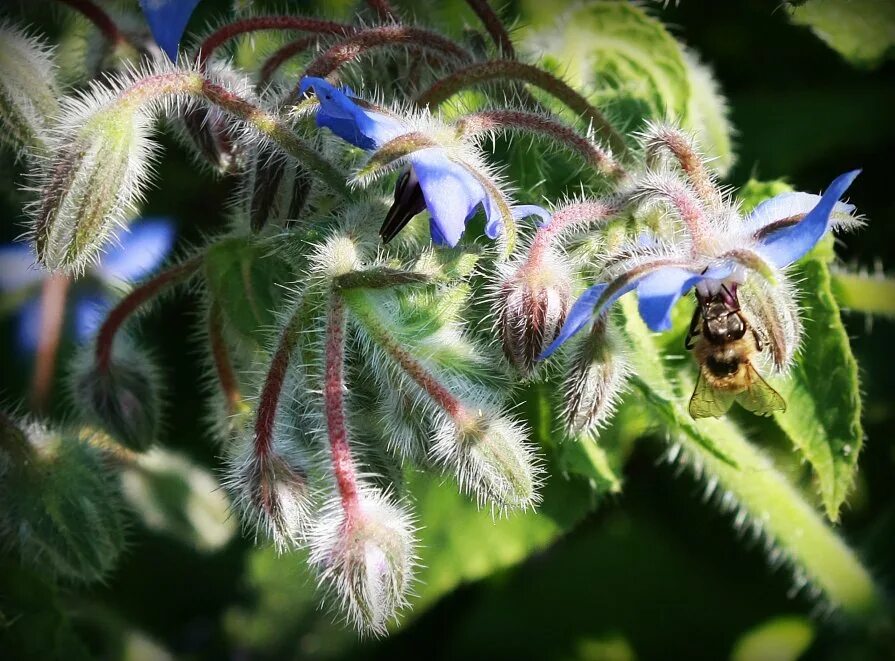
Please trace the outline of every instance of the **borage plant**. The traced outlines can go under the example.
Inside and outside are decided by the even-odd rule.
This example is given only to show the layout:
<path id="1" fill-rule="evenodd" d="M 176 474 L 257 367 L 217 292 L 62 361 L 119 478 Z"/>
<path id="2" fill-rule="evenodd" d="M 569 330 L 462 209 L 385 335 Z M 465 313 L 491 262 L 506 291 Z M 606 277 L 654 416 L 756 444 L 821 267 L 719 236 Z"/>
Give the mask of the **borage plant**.
<path id="1" fill-rule="evenodd" d="M 54 54 L 37 34 L 6 22 L 0 40 L 2 127 L 29 181 L 28 238 L 38 267 L 67 281 L 102 272 L 118 241 L 126 248 L 160 153 L 155 131 L 170 127 L 204 168 L 239 182 L 227 226 L 135 286 L 111 308 L 68 372 L 74 414 L 65 423 L 18 414 L 1 417 L 2 535 L 24 560 L 46 562 L 67 578 L 101 578 L 120 549 L 120 514 L 112 475 L 154 443 L 164 443 L 162 378 L 154 359 L 131 332 L 134 317 L 168 290 L 190 284 L 204 302 L 201 335 L 208 356 L 208 416 L 218 440 L 225 483 L 241 519 L 253 534 L 285 553 L 304 547 L 325 598 L 359 631 L 383 635 L 410 601 L 419 567 L 439 562 L 437 550 L 417 544 L 429 526 L 463 525 L 413 512 L 429 493 L 447 489 L 424 475 L 446 476 L 500 532 L 502 516 L 547 520 L 533 544 L 543 544 L 594 506 L 599 496 L 621 491 L 621 470 L 638 438 L 664 436 L 669 460 L 689 466 L 741 526 L 763 537 L 773 563 L 785 562 L 820 604 L 859 619 L 883 612 L 883 599 L 867 571 L 814 505 L 835 522 L 853 484 L 863 436 L 857 370 L 831 289 L 832 232 L 860 227 L 862 218 L 843 198 L 857 171 L 838 176 L 820 196 L 751 183 L 737 195 L 717 183 L 730 162 L 729 129 L 711 75 L 640 7 L 605 1 L 571 10 L 565 21 L 592 21 L 609 35 L 625 34 L 638 58 L 643 37 L 675 63 L 664 72 L 617 69 L 634 82 L 585 95 L 549 69 L 522 59 L 498 15 L 484 2 L 468 1 L 495 44 L 455 39 L 409 21 L 386 2 L 370 2 L 352 23 L 287 14 L 223 16 L 215 29 L 178 47 L 195 2 L 141 2 L 155 44 L 145 30 L 125 30 L 91 2 L 63 2 L 94 20 L 107 45 L 65 97 L 59 97 Z M 760 433 L 783 434 L 812 469 L 813 492 L 791 481 L 785 460 L 764 454 Z M 262 31 L 298 39 L 268 42 L 236 58 L 227 46 Z M 708 84 L 707 102 L 678 96 L 691 83 Z M 39 502 L 61 502 L 48 523 Z M 554 44 L 547 34 L 530 36 L 530 43 Z M 142 278 L 149 269 L 134 265 L 126 272 Z M 46 463 L 40 481 L 25 477 Z M 686 345 L 695 360 L 676 360 Z"/>

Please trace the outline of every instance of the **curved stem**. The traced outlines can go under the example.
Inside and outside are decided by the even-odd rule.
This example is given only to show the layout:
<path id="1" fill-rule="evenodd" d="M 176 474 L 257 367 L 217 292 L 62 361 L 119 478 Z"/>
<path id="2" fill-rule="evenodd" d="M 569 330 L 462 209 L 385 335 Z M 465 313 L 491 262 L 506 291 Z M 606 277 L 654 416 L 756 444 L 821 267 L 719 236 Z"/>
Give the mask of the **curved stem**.
<path id="1" fill-rule="evenodd" d="M 496 45 L 500 50 L 502 55 L 507 58 L 511 59 L 515 59 L 515 51 L 511 40 L 509 34 L 499 16 L 486 0 L 466 0 L 467 3 L 480 19 Z"/>
<path id="2" fill-rule="evenodd" d="M 106 372 L 110 365 L 115 336 L 125 321 L 143 305 L 157 296 L 170 287 L 187 279 L 196 273 L 203 262 L 204 255 L 199 255 L 164 271 L 137 286 L 112 309 L 100 328 L 96 338 L 95 357 L 97 371 Z"/>
<path id="3" fill-rule="evenodd" d="M 44 412 L 52 389 L 58 351 L 65 317 L 67 294 L 72 280 L 69 276 L 57 274 L 49 276 L 44 282 L 41 295 L 39 336 L 30 394 L 31 408 L 36 412 Z"/>
<path id="4" fill-rule="evenodd" d="M 622 205 L 616 201 L 592 200 L 580 202 L 571 203 L 554 211 L 549 223 L 538 228 L 526 259 L 526 267 L 539 268 L 542 257 L 556 239 L 565 231 L 587 227 L 595 223 L 601 223 L 606 221 L 620 210 Z"/>
<path id="5" fill-rule="evenodd" d="M 68 6 L 78 12 L 90 21 L 98 29 L 105 39 L 114 45 L 128 43 L 129 41 L 108 14 L 100 7 L 91 0 L 56 0 L 60 3 Z"/>
<path id="6" fill-rule="evenodd" d="M 242 405 L 242 398 L 237 377 L 234 370 L 229 349 L 227 345 L 222 322 L 222 312 L 219 304 L 215 301 L 210 304 L 208 315 L 208 332 L 212 359 L 218 381 L 227 403 L 227 410 L 230 415 L 237 413 Z"/>
<path id="7" fill-rule="evenodd" d="M 287 61 L 298 54 L 302 53 L 316 45 L 319 41 L 319 35 L 311 35 L 289 42 L 277 50 L 266 60 L 261 69 L 259 75 L 259 84 L 263 86 L 269 83 L 279 68 Z"/>
<path id="8" fill-rule="evenodd" d="M 841 306 L 849 310 L 869 314 L 876 314 L 895 319 L 895 280 L 888 278 L 881 274 L 851 273 L 835 270 L 831 274 L 831 282 L 834 295 Z"/>
<path id="9" fill-rule="evenodd" d="M 435 107 L 462 90 L 482 83 L 500 80 L 514 80 L 534 85 L 558 99 L 576 113 L 592 124 L 594 128 L 608 143 L 613 150 L 622 155 L 627 154 L 627 148 L 622 135 L 615 130 L 603 114 L 586 100 L 583 96 L 557 77 L 532 65 L 510 60 L 492 60 L 486 62 L 476 63 L 447 75 L 422 93 L 417 99 L 417 105 Z"/>
<path id="10" fill-rule="evenodd" d="M 374 11 L 381 20 L 398 22 L 398 14 L 388 1 L 389 0 L 366 0 L 366 4 Z"/>
<path id="11" fill-rule="evenodd" d="M 344 405 L 344 373 L 346 313 L 343 298 L 334 291 L 330 297 L 326 326 L 324 389 L 324 409 L 332 466 L 343 509 L 348 520 L 357 514 L 359 506 L 358 482 L 348 438 L 347 423 Z"/>
<path id="12" fill-rule="evenodd" d="M 581 156 L 589 165 L 611 178 L 622 178 L 628 175 L 626 170 L 606 151 L 590 140 L 580 135 L 573 129 L 553 119 L 531 112 L 508 110 L 488 110 L 465 115 L 457 124 L 458 130 L 466 136 L 475 136 L 482 133 L 517 131 L 542 135 L 549 138 L 558 144 Z"/>
<path id="13" fill-rule="evenodd" d="M 365 29 L 332 46 L 314 60 L 309 66 L 305 75 L 316 77 L 328 77 L 343 65 L 355 60 L 369 50 L 396 45 L 407 45 L 444 54 L 466 63 L 472 59 L 469 53 L 452 41 L 432 31 L 410 26 L 390 25 Z"/>
<path id="14" fill-rule="evenodd" d="M 717 207 L 721 206 L 722 201 L 713 179 L 697 149 L 691 136 L 671 126 L 663 125 L 652 126 L 647 132 L 644 141 L 647 160 L 648 164 L 657 159 L 662 151 L 666 151 L 672 155 L 688 180 L 702 203 L 710 207 Z"/>
<path id="15" fill-rule="evenodd" d="M 225 25 L 211 33 L 200 45 L 197 54 L 197 61 L 200 67 L 211 58 L 214 51 L 229 41 L 241 35 L 257 31 L 276 30 L 290 30 L 342 36 L 355 33 L 359 29 L 354 26 L 347 24 L 319 19 L 294 16 L 259 16 L 238 20 Z"/>

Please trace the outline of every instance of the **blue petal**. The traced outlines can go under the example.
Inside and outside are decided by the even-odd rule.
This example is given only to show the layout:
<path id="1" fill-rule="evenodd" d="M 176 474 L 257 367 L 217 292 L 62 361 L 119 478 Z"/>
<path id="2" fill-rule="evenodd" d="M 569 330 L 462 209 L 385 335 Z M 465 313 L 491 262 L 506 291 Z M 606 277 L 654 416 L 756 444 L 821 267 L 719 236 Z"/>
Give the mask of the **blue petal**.
<path id="1" fill-rule="evenodd" d="M 344 140 L 365 150 L 375 149 L 405 131 L 399 121 L 393 117 L 364 108 L 353 100 L 345 91 L 351 92 L 348 88 L 343 91 L 321 78 L 306 77 L 301 80 L 299 90 L 302 95 L 312 88 L 320 104 L 316 117 L 317 126 L 327 128 Z"/>
<path id="2" fill-rule="evenodd" d="M 650 274 L 642 279 L 637 286 L 638 298 L 638 308 L 641 318 L 652 331 L 663 331 L 671 328 L 671 313 L 675 304 L 681 296 L 685 294 L 698 282 L 705 277 L 688 269 L 676 268 L 665 268 Z"/>
<path id="3" fill-rule="evenodd" d="M 41 327 L 41 299 L 39 295 L 26 300 L 19 308 L 16 323 L 16 347 L 23 353 L 32 354 L 36 352 L 39 342 Z"/>
<path id="4" fill-rule="evenodd" d="M 134 222 L 120 237 L 120 244 L 110 248 L 102 258 L 96 269 L 97 275 L 107 280 L 132 282 L 143 278 L 154 270 L 162 263 L 173 247 L 175 236 L 174 224 L 166 218 L 147 218 Z"/>
<path id="5" fill-rule="evenodd" d="M 544 227 L 548 226 L 552 219 L 552 214 L 548 211 L 538 205 L 517 205 L 512 208 L 512 215 L 515 220 L 521 220 L 533 216 L 539 217 L 541 222 L 537 226 Z"/>
<path id="6" fill-rule="evenodd" d="M 840 176 L 832 182 L 813 209 L 807 213 L 803 219 L 796 224 L 774 231 L 761 239 L 761 253 L 770 263 L 779 268 L 783 268 L 805 255 L 823 236 L 827 231 L 830 217 L 836 206 L 838 201 L 861 171 L 853 170 Z"/>
<path id="7" fill-rule="evenodd" d="M 176 62 L 178 46 L 191 16 L 199 0 L 140 0 L 140 5 L 146 18 L 153 36 L 156 42 L 172 61 Z"/>
<path id="8" fill-rule="evenodd" d="M 754 232 L 759 230 L 763 227 L 777 221 L 799 215 L 804 215 L 811 211 L 821 200 L 821 196 L 803 192 L 786 192 L 764 201 L 757 205 L 745 219 L 745 224 L 748 230 Z M 834 214 L 850 215 L 856 210 L 854 205 L 837 202 L 834 208 Z"/>
<path id="9" fill-rule="evenodd" d="M 490 200 L 486 201 L 486 195 L 480 183 L 462 166 L 452 161 L 438 148 L 428 148 L 412 153 L 410 159 L 421 186 L 426 205 L 431 217 L 432 237 L 437 244 L 456 246 L 465 229 L 466 222 L 475 212 L 478 205 L 483 202 L 492 207 L 489 222 L 492 233 L 495 229 L 494 210 Z"/>
<path id="10" fill-rule="evenodd" d="M 484 230 L 487 237 L 494 240 L 502 234 L 504 221 L 498 206 L 494 201 L 490 195 L 485 194 L 482 201 L 486 216 L 486 222 Z"/>
<path id="11" fill-rule="evenodd" d="M 33 286 L 45 279 L 47 275 L 47 271 L 35 263 L 35 257 L 30 245 L 22 243 L 14 243 L 0 246 L 0 292 L 15 292 L 27 287 Z"/>
<path id="12" fill-rule="evenodd" d="M 105 319 L 112 306 L 112 301 L 106 296 L 96 293 L 78 295 L 74 305 L 73 332 L 78 343 L 84 343 L 93 337 Z"/>
<path id="13" fill-rule="evenodd" d="M 542 361 L 551 355 L 564 343 L 588 324 L 593 317 L 595 306 L 608 285 L 604 283 L 599 283 L 587 289 L 571 307 L 560 333 L 537 359 Z"/>

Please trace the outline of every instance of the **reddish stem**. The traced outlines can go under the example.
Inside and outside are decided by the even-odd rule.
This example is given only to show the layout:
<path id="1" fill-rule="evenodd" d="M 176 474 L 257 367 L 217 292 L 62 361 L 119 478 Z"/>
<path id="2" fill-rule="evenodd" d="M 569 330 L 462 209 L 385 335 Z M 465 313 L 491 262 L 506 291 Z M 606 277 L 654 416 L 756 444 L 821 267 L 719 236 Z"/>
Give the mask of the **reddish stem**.
<path id="1" fill-rule="evenodd" d="M 70 276 L 58 275 L 51 275 L 44 281 L 41 295 L 39 336 L 31 389 L 31 407 L 36 412 L 42 412 L 45 408 L 52 388 L 56 362 L 65 316 L 67 294 L 71 281 Z"/>
<path id="2" fill-rule="evenodd" d="M 517 81 L 529 84 L 539 88 L 553 96 L 590 123 L 607 141 L 612 149 L 620 154 L 627 154 L 627 149 L 623 136 L 619 134 L 603 114 L 578 92 L 556 76 L 535 66 L 517 61 L 501 59 L 475 63 L 453 72 L 437 81 L 417 98 L 417 105 L 436 107 L 461 90 L 483 83 L 500 80 Z"/>
<path id="3" fill-rule="evenodd" d="M 398 14 L 387 0 L 366 0 L 366 4 L 376 13 L 379 18 L 385 21 L 393 21 L 397 22 L 398 18 Z"/>
<path id="4" fill-rule="evenodd" d="M 128 43 L 127 39 L 119 29 L 115 23 L 103 9 L 90 0 L 57 0 L 57 2 L 68 6 L 78 12 L 90 21 L 101 33 L 107 40 L 113 44 Z"/>
<path id="5" fill-rule="evenodd" d="M 515 51 L 508 32 L 499 16 L 486 0 L 466 0 L 467 3 L 480 19 L 488 32 L 504 57 L 511 59 L 515 59 Z"/>
<path id="6" fill-rule="evenodd" d="M 110 365 L 115 336 L 127 318 L 138 310 L 143 304 L 157 296 L 169 287 L 193 275 L 202 264 L 203 256 L 199 255 L 158 274 L 135 288 L 112 309 L 97 334 L 95 354 L 96 369 L 100 372 L 107 372 Z"/>
<path id="7" fill-rule="evenodd" d="M 439 52 L 464 62 L 472 60 L 470 54 L 451 40 L 431 31 L 415 27 L 398 25 L 389 25 L 365 29 L 332 46 L 314 60 L 309 66 L 305 75 L 317 77 L 328 77 L 342 66 L 356 59 L 361 55 L 372 49 L 396 45 L 410 45 L 426 50 Z"/>
<path id="8" fill-rule="evenodd" d="M 345 305 L 340 295 L 334 292 L 331 296 L 326 329 L 325 360 L 324 408 L 333 470 L 346 518 L 350 519 L 356 512 L 359 505 L 357 478 L 349 444 L 344 405 L 344 379 Z"/>
<path id="9" fill-rule="evenodd" d="M 221 309 L 217 302 L 213 302 L 210 307 L 208 318 L 208 331 L 215 371 L 220 385 L 226 399 L 228 412 L 232 415 L 238 411 L 242 398 L 236 375 L 234 371 L 229 350 L 223 330 Z"/>
<path id="10" fill-rule="evenodd" d="M 573 203 L 559 209 L 553 213 L 550 223 L 538 228 L 529 251 L 524 268 L 538 268 L 543 255 L 558 235 L 569 229 L 586 227 L 591 224 L 605 221 L 619 210 L 619 205 L 612 202 L 597 200 Z"/>
<path id="11" fill-rule="evenodd" d="M 268 58 L 260 70 L 259 79 L 262 86 L 266 84 L 271 80 L 278 69 L 287 61 L 291 58 L 311 48 L 319 42 L 319 35 L 309 35 L 288 43 L 277 50 Z"/>
<path id="12" fill-rule="evenodd" d="M 356 33 L 359 29 L 354 26 L 338 22 L 319 19 L 294 16 L 260 16 L 235 21 L 223 26 L 209 35 L 200 45 L 197 56 L 197 61 L 201 67 L 211 56 L 215 50 L 230 40 L 240 35 L 263 30 L 291 30 L 324 34 L 344 36 Z"/>
<path id="13" fill-rule="evenodd" d="M 283 331 L 271 362 L 260 397 L 255 423 L 255 457 L 262 461 L 268 457 L 273 445 L 273 436 L 277 410 L 290 361 L 298 339 L 297 316 L 293 317 Z"/>

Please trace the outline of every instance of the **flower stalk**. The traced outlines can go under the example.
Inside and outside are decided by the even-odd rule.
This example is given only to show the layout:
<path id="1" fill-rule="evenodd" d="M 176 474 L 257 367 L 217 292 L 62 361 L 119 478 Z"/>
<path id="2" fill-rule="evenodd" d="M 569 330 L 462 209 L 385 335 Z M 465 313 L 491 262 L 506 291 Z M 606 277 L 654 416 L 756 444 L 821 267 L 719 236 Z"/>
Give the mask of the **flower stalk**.
<path id="1" fill-rule="evenodd" d="M 62 334 L 68 291 L 72 280 L 68 275 L 56 274 L 48 277 L 43 284 L 40 307 L 40 330 L 32 380 L 30 397 L 32 411 L 43 412 L 46 408 L 51 391 L 54 377 L 58 351 Z"/>

